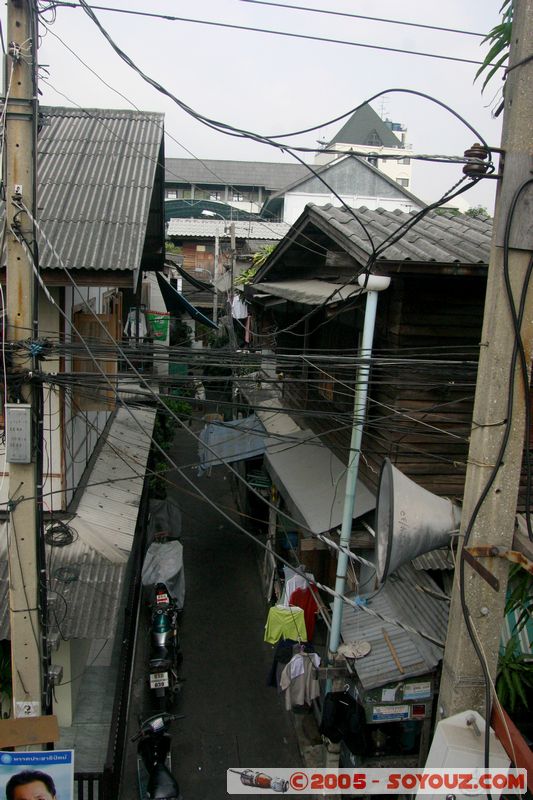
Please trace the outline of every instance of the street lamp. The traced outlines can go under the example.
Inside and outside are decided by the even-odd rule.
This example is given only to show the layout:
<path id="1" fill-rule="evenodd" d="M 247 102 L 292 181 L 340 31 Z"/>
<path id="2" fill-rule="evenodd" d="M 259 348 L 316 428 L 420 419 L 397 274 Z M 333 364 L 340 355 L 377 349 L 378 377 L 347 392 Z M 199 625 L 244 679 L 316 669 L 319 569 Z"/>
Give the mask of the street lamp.
<path id="1" fill-rule="evenodd" d="M 215 243 L 214 264 L 214 268 L 212 278 L 212 284 L 214 292 L 213 297 L 213 320 L 215 324 L 218 324 L 218 295 L 216 283 L 218 275 L 219 253 L 219 235 L 218 230 L 215 233 Z M 205 208 L 200 214 L 206 217 L 212 217 L 219 216 L 225 223 L 225 218 L 221 215 Z"/>

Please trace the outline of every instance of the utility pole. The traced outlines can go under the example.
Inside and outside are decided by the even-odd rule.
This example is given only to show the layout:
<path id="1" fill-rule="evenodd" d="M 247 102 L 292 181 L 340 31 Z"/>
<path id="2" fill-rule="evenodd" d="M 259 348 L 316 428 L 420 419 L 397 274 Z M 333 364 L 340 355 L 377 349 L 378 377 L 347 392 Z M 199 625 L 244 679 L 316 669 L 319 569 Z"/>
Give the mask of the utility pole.
<path id="1" fill-rule="evenodd" d="M 510 66 L 504 90 L 505 104 L 502 139 L 503 156 L 501 160 L 503 175 L 497 193 L 481 347 L 462 515 L 461 532 L 463 536 L 493 468 L 503 440 L 508 415 L 509 375 L 515 337 L 504 280 L 504 232 L 513 199 L 525 180 L 533 178 L 533 127 L 531 123 L 531 110 L 533 106 L 533 62 L 527 61 L 533 51 L 533 0 L 514 0 L 514 17 L 511 41 Z M 514 375 L 514 394 L 512 410 L 512 424 L 502 463 L 473 525 L 468 547 L 489 545 L 512 550 L 512 545 L 524 442 L 525 394 L 522 375 L 519 362 Z M 469 708 L 484 713 L 484 676 L 465 623 L 457 579 L 453 590 L 439 701 L 440 717 L 447 717 Z M 471 620 L 484 653 L 491 678 L 495 679 L 506 596 L 508 565 L 504 558 L 477 559 L 499 580 L 499 590 L 494 590 L 469 562 L 464 563 L 465 597 Z M 510 235 L 508 263 L 515 304 L 517 309 L 533 248 L 533 228 L 531 224 L 531 205 L 533 194 L 530 186 L 519 194 Z M 533 331 L 533 286 L 529 283 L 521 332 L 528 368 L 531 363 Z"/>
<path id="2" fill-rule="evenodd" d="M 45 586 L 46 575 L 38 570 L 38 547 L 39 525 L 37 462 L 35 440 L 37 409 L 31 384 L 24 382 L 15 396 L 20 405 L 6 409 L 7 457 L 10 456 L 9 471 L 8 542 L 13 704 L 14 717 L 38 716 L 46 710 L 46 700 L 43 694 L 43 660 L 47 649 L 43 647 L 40 608 L 42 604 L 40 589 Z M 37 316 L 37 295 L 30 256 L 22 243 L 23 239 L 33 248 L 33 223 L 27 214 L 13 205 L 19 200 L 35 215 L 34 157 L 35 131 L 37 26 L 36 13 L 30 0 L 8 0 L 8 52 L 5 59 L 5 88 L 7 99 L 5 167 L 7 274 L 7 323 L 6 338 L 12 341 L 25 340 L 36 336 Z M 20 351 L 13 354 L 13 370 L 23 373 L 32 369 L 32 357 Z M 20 421 L 21 414 L 27 419 Z"/>
<path id="3" fill-rule="evenodd" d="M 213 316 L 213 322 L 218 325 L 218 291 L 217 286 L 219 267 L 219 254 L 220 250 L 218 230 L 215 234 L 215 246 L 213 272 L 213 280 L 212 284 L 213 288 L 213 308 L 212 312 Z"/>

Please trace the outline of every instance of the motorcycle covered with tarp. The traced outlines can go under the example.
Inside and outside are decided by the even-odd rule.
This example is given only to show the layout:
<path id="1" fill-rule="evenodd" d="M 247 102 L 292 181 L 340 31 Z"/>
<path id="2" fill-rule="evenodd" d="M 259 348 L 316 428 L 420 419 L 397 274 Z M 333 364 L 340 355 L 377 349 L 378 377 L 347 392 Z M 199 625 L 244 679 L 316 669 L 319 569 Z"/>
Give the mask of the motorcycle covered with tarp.
<path id="1" fill-rule="evenodd" d="M 157 707 L 161 709 L 171 708 L 181 685 L 179 674 L 182 658 L 179 634 L 179 620 L 183 611 L 185 596 L 185 582 L 183 556 L 183 547 L 179 538 L 181 516 L 178 507 L 165 499 L 151 502 L 147 536 L 149 544 L 145 554 L 142 571 L 143 593 L 149 613 L 149 686 L 155 697 Z"/>

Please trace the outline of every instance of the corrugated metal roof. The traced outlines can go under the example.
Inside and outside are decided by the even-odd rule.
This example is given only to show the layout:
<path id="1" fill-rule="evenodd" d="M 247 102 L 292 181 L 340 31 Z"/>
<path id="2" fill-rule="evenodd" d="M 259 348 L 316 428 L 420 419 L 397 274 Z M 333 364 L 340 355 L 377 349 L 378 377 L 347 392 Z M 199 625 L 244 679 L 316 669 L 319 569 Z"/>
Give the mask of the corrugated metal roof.
<path id="1" fill-rule="evenodd" d="M 163 135 L 164 114 L 124 110 L 83 109 L 41 107 L 43 124 L 38 140 L 39 219 L 46 234 L 67 266 L 74 269 L 135 271 L 140 266 L 158 158 Z M 43 238 L 39 236 L 40 268 L 51 269 L 59 268 L 57 257 Z"/>
<path id="2" fill-rule="evenodd" d="M 372 647 L 368 655 L 354 662 L 354 667 L 363 686 L 366 690 L 397 681 L 431 672 L 442 658 L 443 650 L 422 638 L 372 616 L 357 608 L 350 609 L 344 606 L 341 635 L 345 642 L 360 640 L 368 641 Z M 395 574 L 389 577 L 378 592 L 368 596 L 368 607 L 388 617 L 407 624 L 444 642 L 446 638 L 449 604 L 417 589 L 417 585 L 440 594 L 439 588 L 425 572 L 417 572 L 408 564 L 398 569 Z M 383 634 L 383 629 L 388 633 L 404 672 L 399 671 Z"/>
<path id="3" fill-rule="evenodd" d="M 206 219 L 187 219 L 175 218 L 168 221 L 167 236 L 198 238 L 214 238 L 217 234 L 220 239 L 230 239 L 229 221 Z M 242 239 L 267 240 L 280 240 L 286 235 L 290 228 L 289 224 L 280 222 L 234 221 L 236 238 Z"/>
<path id="4" fill-rule="evenodd" d="M 166 158 L 165 184 L 172 184 L 189 183 L 199 184 L 260 187 L 275 191 L 307 174 L 308 170 L 304 165 L 289 163 L 234 161 L 233 160 L 193 159 Z"/>
<path id="5" fill-rule="evenodd" d="M 111 636 L 116 624 L 129 552 L 133 542 L 154 421 L 156 412 L 152 409 L 135 409 L 133 413 L 143 427 L 142 432 L 125 408 L 120 408 L 108 431 L 105 441 L 87 478 L 87 483 L 75 516 L 69 523 L 78 536 L 71 544 L 63 547 L 46 546 L 49 590 L 61 632 L 67 638 L 101 638 L 104 630 L 106 637 Z M 5 521 L 0 531 L 0 638 L 9 638 L 9 622 L 7 546 L 6 525 Z"/>
<path id="6" fill-rule="evenodd" d="M 492 220 L 485 218 L 475 218 L 461 214 L 428 212 L 426 216 L 412 227 L 398 242 L 387 247 L 379 257 L 377 261 L 388 261 L 430 263 L 488 264 L 492 232 Z M 306 210 L 310 220 L 317 223 L 324 232 L 330 232 L 356 259 L 371 253 L 369 241 L 357 219 L 351 214 L 330 204 L 323 206 L 309 204 Z M 372 210 L 362 207 L 354 210 L 356 217 L 362 221 L 377 246 L 413 217 L 415 213 L 405 213 L 401 211 Z"/>
<path id="7" fill-rule="evenodd" d="M 454 570 L 454 563 L 452 554 L 450 549 L 437 549 L 421 555 L 416 558 L 412 561 L 412 565 L 417 571 L 422 570 L 434 570 L 438 571 L 443 570 Z"/>

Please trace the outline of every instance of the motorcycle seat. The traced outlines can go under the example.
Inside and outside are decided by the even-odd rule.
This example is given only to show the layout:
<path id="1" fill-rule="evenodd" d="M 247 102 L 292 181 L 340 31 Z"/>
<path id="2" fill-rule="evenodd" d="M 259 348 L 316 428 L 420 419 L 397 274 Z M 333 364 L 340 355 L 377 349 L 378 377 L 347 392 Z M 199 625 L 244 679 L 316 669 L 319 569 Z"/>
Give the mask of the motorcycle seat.
<path id="1" fill-rule="evenodd" d="M 149 663 L 150 671 L 162 671 L 170 669 L 172 664 L 171 660 L 167 657 L 168 658 L 150 658 Z"/>
<path id="2" fill-rule="evenodd" d="M 182 796 L 177 782 L 164 764 L 156 764 L 150 774 L 147 786 L 147 790 L 148 796 L 154 800 L 182 800 Z"/>

